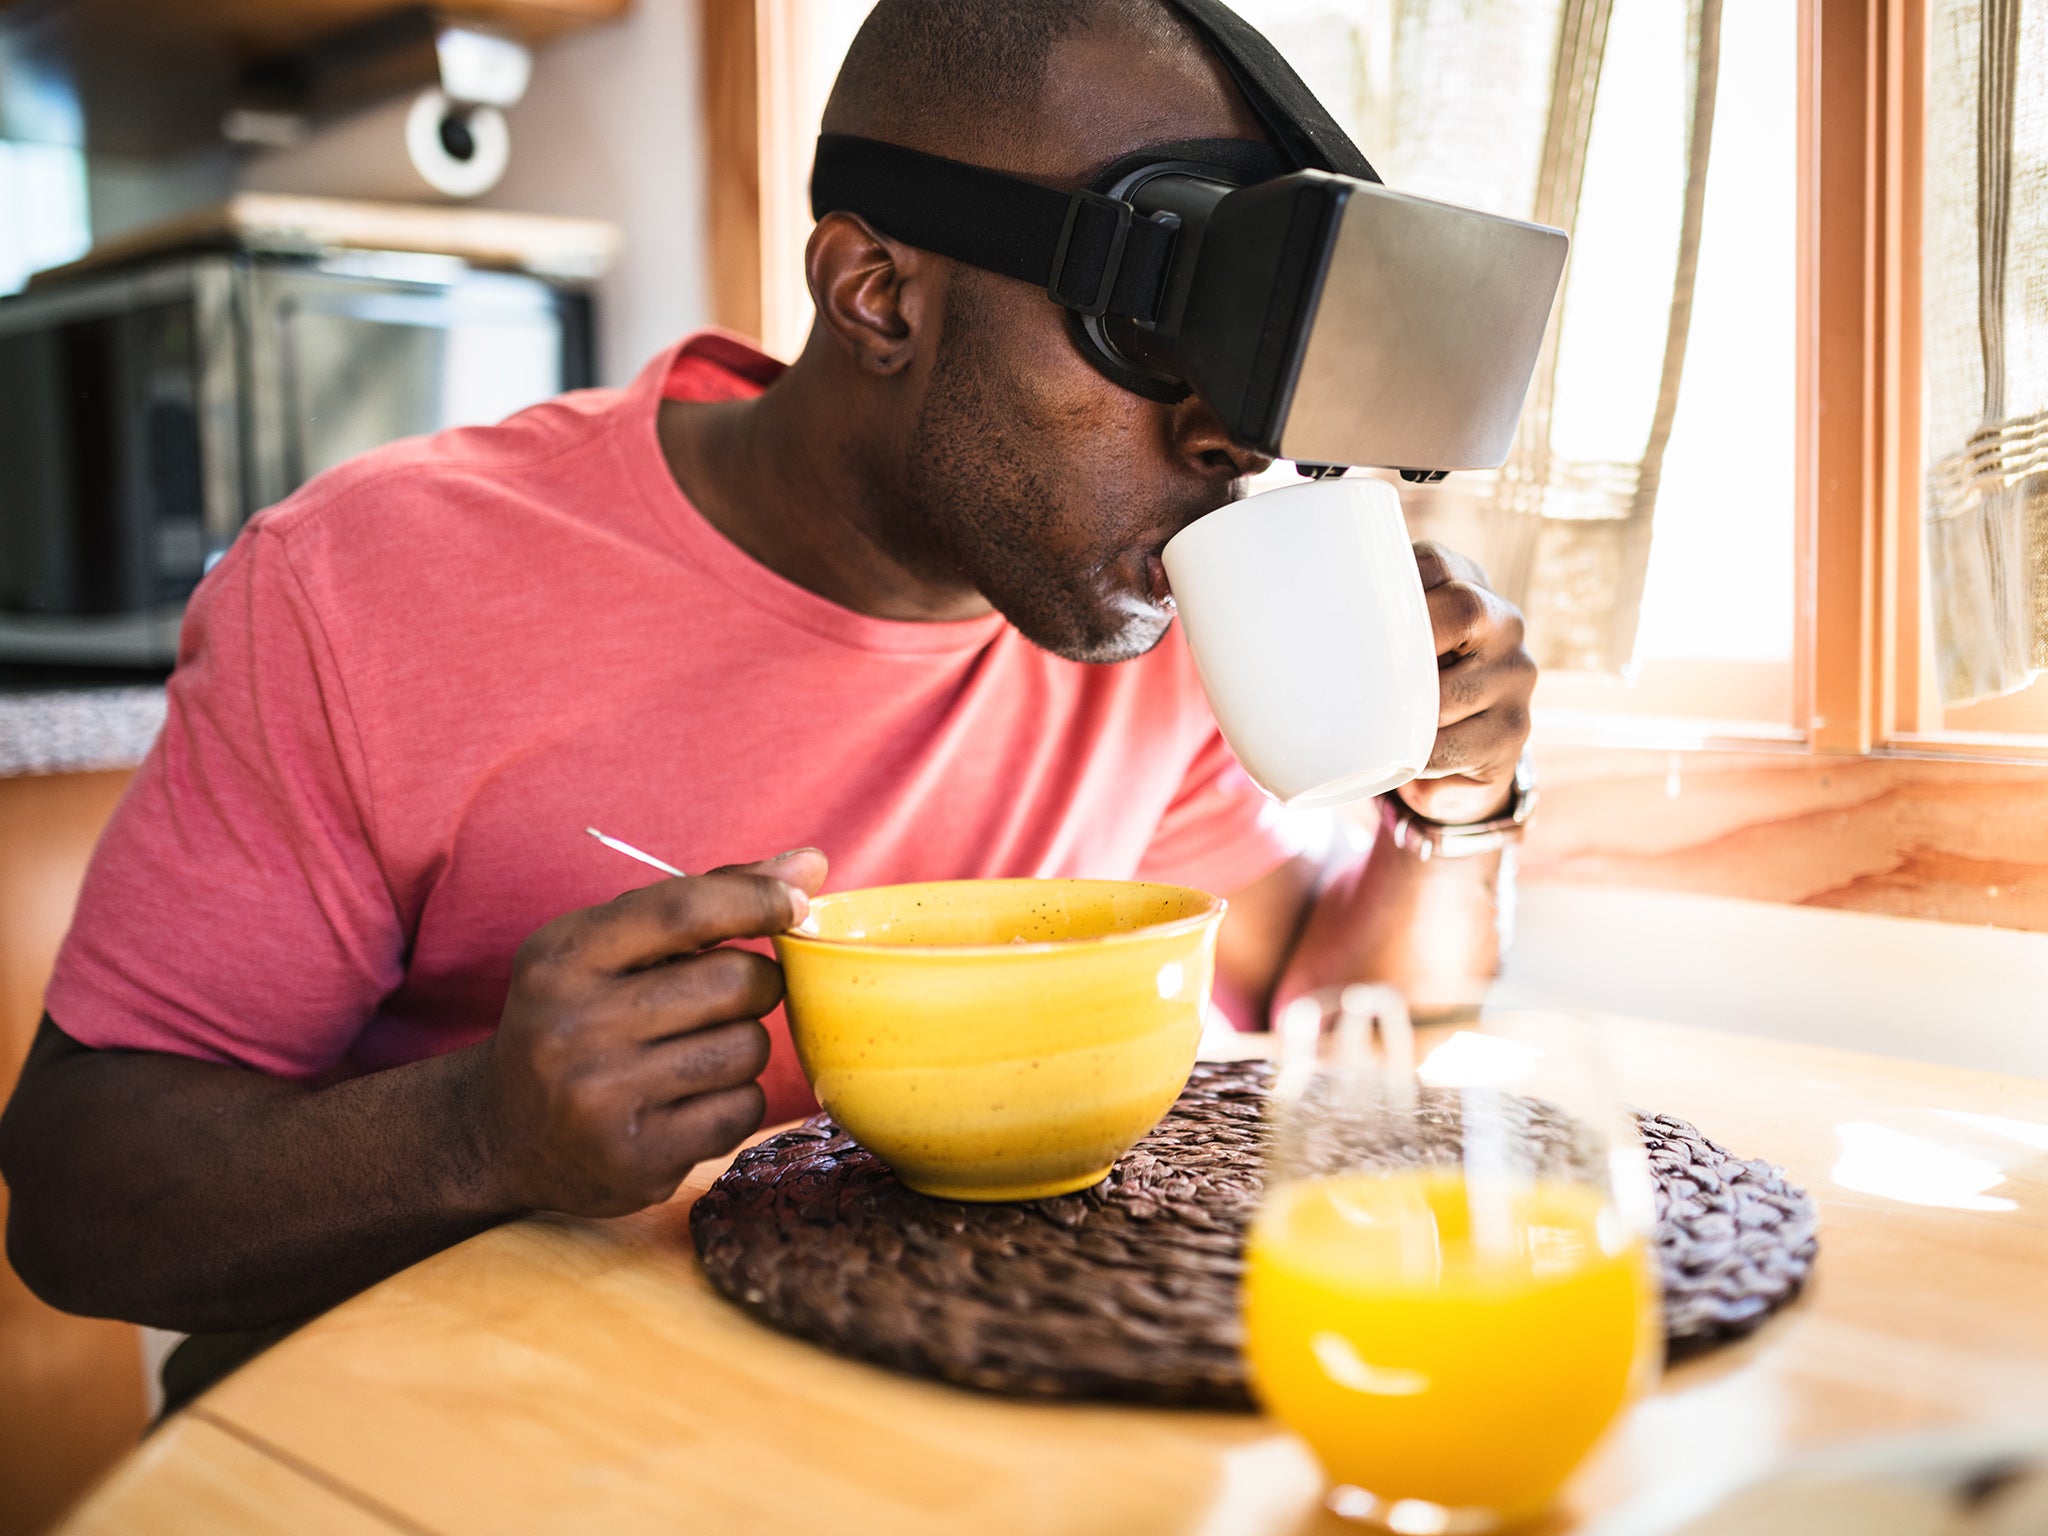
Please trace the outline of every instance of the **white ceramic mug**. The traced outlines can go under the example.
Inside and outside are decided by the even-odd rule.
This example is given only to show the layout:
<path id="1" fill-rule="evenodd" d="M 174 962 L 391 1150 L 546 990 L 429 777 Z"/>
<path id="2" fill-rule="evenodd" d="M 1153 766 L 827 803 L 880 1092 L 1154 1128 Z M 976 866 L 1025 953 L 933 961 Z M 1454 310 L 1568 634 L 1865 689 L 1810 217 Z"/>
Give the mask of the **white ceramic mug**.
<path id="1" fill-rule="evenodd" d="M 1162 559 L 1199 673 L 1223 734 L 1252 779 L 1288 806 L 1330 806 L 1385 792 L 1412 779 L 1428 764 L 1440 709 L 1437 664 L 1426 600 L 1395 489 L 1379 479 L 1345 478 L 1303 483 L 1245 498 L 1201 517 L 1166 544 Z"/>

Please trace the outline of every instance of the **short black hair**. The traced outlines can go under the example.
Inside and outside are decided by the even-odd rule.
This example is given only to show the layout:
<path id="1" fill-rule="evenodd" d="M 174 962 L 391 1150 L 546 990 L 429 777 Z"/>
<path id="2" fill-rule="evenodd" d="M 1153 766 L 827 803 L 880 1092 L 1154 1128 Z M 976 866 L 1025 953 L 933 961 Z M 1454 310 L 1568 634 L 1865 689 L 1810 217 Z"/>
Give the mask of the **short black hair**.
<path id="1" fill-rule="evenodd" d="M 824 130 L 875 138 L 928 152 L 963 157 L 1034 108 L 1055 43 L 1094 26 L 1120 26 L 1157 45 L 1204 47 L 1198 33 L 1162 0 L 879 0 L 849 47 L 824 112 Z"/>

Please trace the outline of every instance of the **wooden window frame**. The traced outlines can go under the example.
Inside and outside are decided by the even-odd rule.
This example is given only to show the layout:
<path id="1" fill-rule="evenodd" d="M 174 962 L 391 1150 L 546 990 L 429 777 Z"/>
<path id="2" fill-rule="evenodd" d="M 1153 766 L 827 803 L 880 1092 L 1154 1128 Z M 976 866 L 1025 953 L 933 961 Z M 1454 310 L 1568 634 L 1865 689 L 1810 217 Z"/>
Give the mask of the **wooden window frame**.
<path id="1" fill-rule="evenodd" d="M 749 337 L 761 336 L 763 281 L 762 189 L 760 105 L 774 93 L 760 78 L 765 59 L 760 44 L 761 5 L 755 0 L 702 0 L 701 47 L 705 109 L 709 277 L 712 315 L 716 325 Z"/>
<path id="2" fill-rule="evenodd" d="M 804 123 L 785 83 L 797 78 L 804 38 L 812 32 L 815 12 L 835 0 L 701 0 L 710 216 L 709 244 L 713 319 L 719 326 L 765 342 L 771 354 L 793 357 L 808 326 L 808 305 L 795 314 L 787 298 L 792 267 L 800 264 L 809 222 L 795 215 L 804 205 L 811 125 Z"/>
<path id="3" fill-rule="evenodd" d="M 1804 0 L 1801 33 L 1801 84 L 1811 95 L 1801 114 L 1801 347 L 1801 422 L 1799 678 L 1809 691 L 1800 712 L 1814 753 L 2048 763 L 2048 733 L 2024 735 L 1950 729 L 1923 673 L 1921 281 L 1927 0 Z"/>

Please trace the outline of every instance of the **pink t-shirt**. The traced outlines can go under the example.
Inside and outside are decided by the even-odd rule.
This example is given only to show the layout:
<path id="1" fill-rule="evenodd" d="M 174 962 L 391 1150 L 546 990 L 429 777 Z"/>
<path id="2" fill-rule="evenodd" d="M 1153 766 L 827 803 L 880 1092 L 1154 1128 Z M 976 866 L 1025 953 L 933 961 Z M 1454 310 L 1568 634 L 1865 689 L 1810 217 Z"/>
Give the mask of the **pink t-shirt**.
<path id="1" fill-rule="evenodd" d="M 100 842 L 47 997 L 57 1024 L 85 1044 L 171 1052 L 310 1080 L 401 1064 L 478 1040 L 495 1028 L 520 940 L 550 919 L 648 882 L 650 873 L 583 835 L 591 824 L 693 871 L 815 844 L 832 858 L 832 888 L 939 877 L 1141 876 L 1234 892 L 1271 869 L 1287 851 L 1265 805 L 1221 742 L 1177 628 L 1147 657 L 1117 666 L 1076 665 L 1035 649 L 998 616 L 948 623 L 887 622 L 843 609 L 763 568 L 704 521 L 677 489 L 655 435 L 658 401 L 756 394 L 781 366 L 733 338 L 707 333 L 656 359 L 628 389 L 576 392 L 491 426 L 396 443 L 327 473 L 252 521 L 190 605 L 165 728 Z M 812 1104 L 778 1015 L 766 1086 L 772 1120 Z"/>

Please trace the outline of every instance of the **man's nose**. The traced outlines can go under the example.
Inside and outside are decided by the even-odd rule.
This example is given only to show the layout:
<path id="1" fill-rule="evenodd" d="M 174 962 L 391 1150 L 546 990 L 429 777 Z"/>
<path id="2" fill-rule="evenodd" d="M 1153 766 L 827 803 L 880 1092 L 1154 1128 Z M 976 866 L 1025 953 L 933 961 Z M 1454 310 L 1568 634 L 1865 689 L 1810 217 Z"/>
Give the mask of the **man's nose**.
<path id="1" fill-rule="evenodd" d="M 1212 409 L 1197 395 L 1192 394 L 1169 409 L 1169 428 L 1174 450 L 1204 478 L 1227 482 L 1257 474 L 1269 466 L 1273 459 L 1232 436 Z"/>

